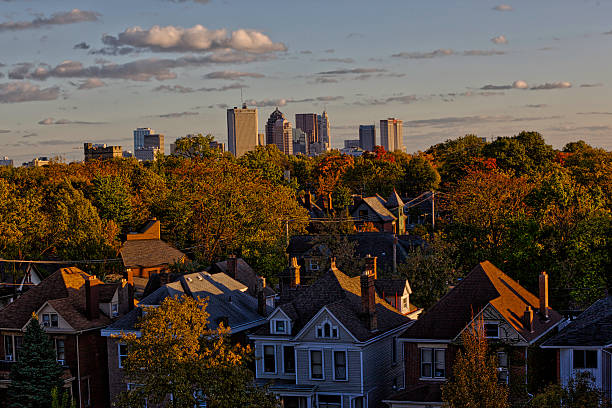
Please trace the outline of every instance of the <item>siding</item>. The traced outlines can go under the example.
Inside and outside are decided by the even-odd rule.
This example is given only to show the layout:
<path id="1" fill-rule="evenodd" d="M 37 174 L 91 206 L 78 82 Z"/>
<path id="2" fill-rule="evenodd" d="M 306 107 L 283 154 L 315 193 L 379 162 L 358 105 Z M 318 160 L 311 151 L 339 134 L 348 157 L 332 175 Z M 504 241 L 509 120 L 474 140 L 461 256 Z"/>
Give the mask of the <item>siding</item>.
<path id="1" fill-rule="evenodd" d="M 311 347 L 297 346 L 297 384 L 304 384 L 319 386 L 317 392 L 342 394 L 341 393 L 361 394 L 361 368 L 360 351 L 356 350 L 348 349 L 347 353 L 348 375 L 348 381 L 335 381 L 333 378 L 333 359 L 332 354 L 333 350 L 347 350 L 346 346 L 343 348 L 338 346 L 334 347 L 323 346 L 319 348 L 315 346 Z M 314 380 L 310 378 L 309 351 L 312 350 L 323 350 L 324 372 L 324 380 Z"/>
<path id="2" fill-rule="evenodd" d="M 292 343 L 285 341 L 280 341 L 257 341 L 254 349 L 256 358 L 256 378 L 274 379 L 276 378 L 280 379 L 293 380 L 295 379 L 295 374 L 285 374 L 283 371 L 283 346 L 286 345 L 290 346 Z M 274 345 L 276 353 L 276 373 L 265 373 L 263 365 L 264 345 Z"/>
<path id="3" fill-rule="evenodd" d="M 403 380 L 403 371 L 400 344 L 397 345 L 397 356 L 396 363 L 393 363 L 392 353 L 393 339 L 395 337 L 389 336 L 368 346 L 363 350 L 364 364 L 364 393 L 368 395 L 368 408 L 377 407 L 381 400 L 387 397 L 395 391 L 392 389 L 394 379 L 397 379 L 398 388 L 402 386 Z"/>
<path id="4" fill-rule="evenodd" d="M 317 317 L 317 319 L 310 322 L 307 330 L 298 338 L 295 339 L 302 342 L 316 342 L 321 344 L 338 343 L 354 343 L 355 341 L 351 334 L 344 329 L 332 315 L 325 311 Z M 338 328 L 338 339 L 328 339 L 316 337 L 316 328 L 328 319 L 332 326 Z"/>

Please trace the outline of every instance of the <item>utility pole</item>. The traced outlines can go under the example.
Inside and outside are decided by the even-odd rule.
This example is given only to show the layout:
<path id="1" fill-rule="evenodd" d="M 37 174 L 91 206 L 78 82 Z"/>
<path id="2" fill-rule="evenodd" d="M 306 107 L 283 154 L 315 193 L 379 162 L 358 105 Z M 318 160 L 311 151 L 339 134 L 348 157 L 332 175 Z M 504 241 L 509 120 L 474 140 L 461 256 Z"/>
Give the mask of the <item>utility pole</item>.
<path id="1" fill-rule="evenodd" d="M 432 214 L 432 231 L 435 230 L 435 191 L 432 190 L 431 193 Z"/>

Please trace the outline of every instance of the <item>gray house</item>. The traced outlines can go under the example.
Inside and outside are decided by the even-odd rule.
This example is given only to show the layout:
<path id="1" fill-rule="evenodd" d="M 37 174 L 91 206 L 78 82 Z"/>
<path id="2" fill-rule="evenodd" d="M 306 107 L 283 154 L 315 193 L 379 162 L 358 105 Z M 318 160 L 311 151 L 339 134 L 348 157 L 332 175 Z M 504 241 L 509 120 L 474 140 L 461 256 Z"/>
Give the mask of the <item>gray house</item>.
<path id="1" fill-rule="evenodd" d="M 281 277 L 281 303 L 267 318 L 268 324 L 262 326 L 248 337 L 254 342 L 256 357 L 256 378 L 259 383 L 270 385 L 270 390 L 278 395 L 285 408 L 373 408 L 398 385 L 403 383 L 402 359 L 396 338 L 414 322 L 376 294 L 376 258 L 366 258 L 366 269 L 361 276 L 350 277 L 337 269 L 333 260 L 330 269 L 309 287 L 300 286 L 299 267 L 295 262 L 289 267 L 287 276 Z"/>

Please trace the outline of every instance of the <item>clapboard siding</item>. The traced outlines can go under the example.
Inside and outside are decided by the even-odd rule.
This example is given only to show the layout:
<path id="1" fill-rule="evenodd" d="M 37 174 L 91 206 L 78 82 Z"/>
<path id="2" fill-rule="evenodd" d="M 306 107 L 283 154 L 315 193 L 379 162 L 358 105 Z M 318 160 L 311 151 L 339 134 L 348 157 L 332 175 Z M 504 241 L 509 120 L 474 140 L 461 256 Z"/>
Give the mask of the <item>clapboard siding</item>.
<path id="1" fill-rule="evenodd" d="M 256 368 L 256 378 L 267 378 L 272 379 L 276 378 L 283 379 L 289 379 L 287 380 L 295 379 L 295 374 L 285 374 L 283 370 L 283 342 L 265 341 L 261 342 L 256 342 L 255 346 Z M 263 359 L 264 345 L 274 345 L 276 352 L 276 373 L 265 373 L 263 367 Z M 284 343 L 285 345 L 291 345 L 287 343 Z"/>
<path id="2" fill-rule="evenodd" d="M 350 333 L 345 330 L 339 323 L 335 317 L 331 315 L 326 311 L 324 311 L 307 326 L 302 334 L 296 340 L 305 342 L 332 343 L 339 343 L 354 342 L 355 340 Z M 325 339 L 316 337 L 316 328 L 324 323 L 325 321 L 329 321 L 331 325 L 337 327 L 338 331 L 338 338 Z"/>
<path id="3" fill-rule="evenodd" d="M 348 376 L 348 381 L 337 381 L 333 379 L 333 359 L 332 355 L 333 349 L 322 346 L 321 348 L 315 347 L 310 348 L 306 347 L 297 347 L 297 383 L 302 384 L 317 385 L 320 392 L 337 393 L 352 393 L 359 394 L 361 391 L 361 377 L 360 352 L 356 350 L 347 350 Z M 316 380 L 310 379 L 309 353 L 311 349 L 322 349 L 324 360 L 324 380 Z M 339 350 L 342 348 L 335 348 Z"/>
<path id="4" fill-rule="evenodd" d="M 403 385 L 403 371 L 401 349 L 397 344 L 397 356 L 396 361 L 394 364 L 392 350 L 394 337 L 388 336 L 364 348 L 364 385 L 365 389 L 370 391 L 368 398 L 369 402 L 369 407 L 374 407 L 374 402 L 378 401 L 390 395 L 393 391 L 394 378 L 396 379 L 398 387 Z"/>

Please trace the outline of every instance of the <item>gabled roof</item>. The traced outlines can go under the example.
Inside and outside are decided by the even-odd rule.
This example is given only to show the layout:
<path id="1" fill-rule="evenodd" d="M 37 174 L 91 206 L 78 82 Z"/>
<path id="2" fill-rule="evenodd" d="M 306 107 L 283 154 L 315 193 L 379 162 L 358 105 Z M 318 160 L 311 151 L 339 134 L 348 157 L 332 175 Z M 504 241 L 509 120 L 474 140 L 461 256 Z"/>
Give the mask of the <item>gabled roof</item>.
<path id="1" fill-rule="evenodd" d="M 422 317 L 413 325 L 405 331 L 401 337 L 409 339 L 441 339 L 450 340 L 455 338 L 488 303 L 496 309 L 509 324 L 513 326 L 522 337 L 529 342 L 534 340 L 561 321 L 562 315 L 551 309 L 549 313 L 550 318 L 546 320 L 537 312 L 540 300 L 488 261 L 484 261 L 478 264 L 456 287 L 452 289 L 443 297 Z M 534 310 L 533 332 L 529 331 L 523 324 L 522 317 L 528 305 Z"/>
<path id="2" fill-rule="evenodd" d="M 164 241 L 157 239 L 145 239 L 141 240 L 129 240 L 124 243 L 120 251 L 125 268 L 136 267 L 152 267 L 172 264 L 183 259 L 186 255 L 182 252 L 176 249 Z"/>
<path id="3" fill-rule="evenodd" d="M 59 269 L 44 280 L 38 285 L 33 287 L 15 301 L 0 311 L 0 328 L 11 329 L 22 329 L 30 319 L 33 312 L 37 311 L 47 302 L 76 330 L 84 330 L 104 326 L 111 322 L 110 318 L 101 313 L 99 318 L 92 320 L 87 319 L 85 313 L 85 280 L 91 276 L 76 267 Z M 108 286 L 116 286 L 115 283 Z M 99 281 L 100 285 L 107 286 L 103 284 Z"/>
<path id="4" fill-rule="evenodd" d="M 546 348 L 580 346 L 587 347 L 596 346 L 603 347 L 612 345 L 612 295 L 597 301 L 581 314 L 572 322 L 565 327 L 555 336 L 544 343 L 542 347 Z"/>
<path id="5" fill-rule="evenodd" d="M 401 206 L 402 207 L 405 205 L 395 189 L 394 189 L 387 200 L 385 205 L 388 209 L 397 208 Z"/>
<path id="6" fill-rule="evenodd" d="M 249 293 L 255 297 L 257 294 L 257 289 L 258 281 L 261 279 L 255 272 L 248 263 L 241 258 L 237 258 L 236 262 L 237 262 L 236 268 L 237 268 L 235 279 L 248 287 Z M 228 270 L 228 260 L 215 263 L 212 271 L 217 270 L 226 274 L 229 275 Z M 264 290 L 265 296 L 275 296 L 275 291 L 270 287 L 265 285 Z"/>
<path id="7" fill-rule="evenodd" d="M 389 222 L 393 221 L 397 219 L 385 206 L 386 202 L 382 198 L 378 196 L 372 197 L 366 197 L 362 198 L 362 202 L 364 203 L 373 210 L 375 214 L 379 217 L 382 222 Z M 358 208 L 358 204 L 355 208 L 356 209 Z"/>
<path id="8" fill-rule="evenodd" d="M 409 293 L 412 292 L 409 285 L 407 279 L 377 279 L 375 282 L 375 287 L 378 294 L 382 297 L 383 295 L 388 296 L 395 296 L 395 294 L 402 296 L 407 285 Z"/>
<path id="9" fill-rule="evenodd" d="M 360 341 L 365 341 L 375 336 L 412 321 L 398 312 L 390 305 L 376 294 L 376 307 L 378 330 L 371 333 L 361 318 L 361 289 L 359 276 L 351 278 L 333 266 L 310 286 L 297 291 L 295 297 L 289 302 L 279 306 L 287 316 L 291 317 L 293 334 L 298 333 L 324 306 Z M 257 332 L 262 335 L 269 334 L 269 327 L 266 325 L 261 327 Z"/>

